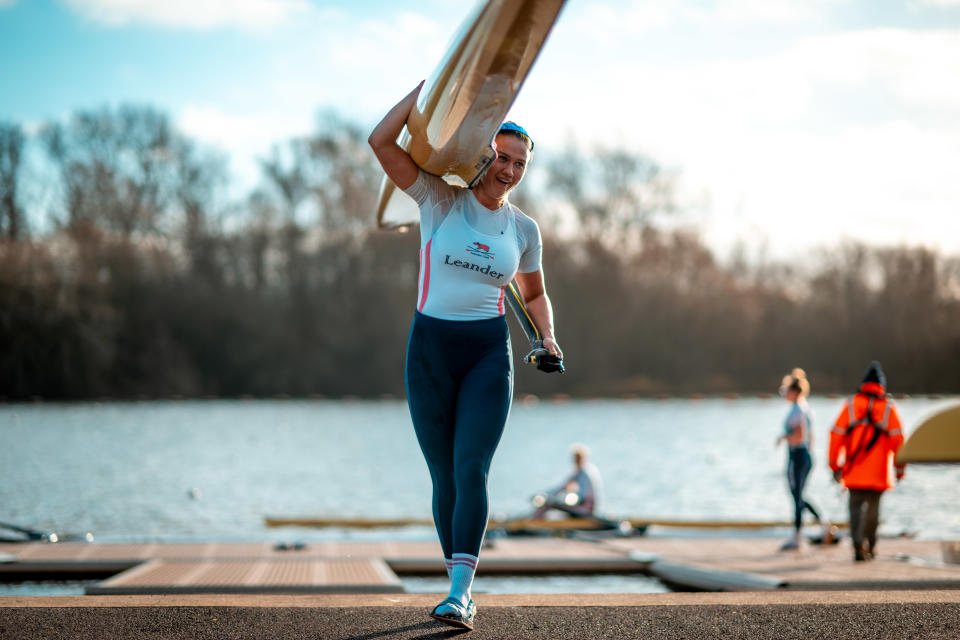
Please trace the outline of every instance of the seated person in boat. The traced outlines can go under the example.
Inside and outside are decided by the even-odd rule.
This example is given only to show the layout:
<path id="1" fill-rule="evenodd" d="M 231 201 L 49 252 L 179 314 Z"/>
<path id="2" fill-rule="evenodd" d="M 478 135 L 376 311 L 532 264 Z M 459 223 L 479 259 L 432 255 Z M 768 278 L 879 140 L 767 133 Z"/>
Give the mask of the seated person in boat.
<path id="1" fill-rule="evenodd" d="M 580 517 L 588 517 L 593 516 L 598 503 L 601 490 L 601 479 L 597 467 L 589 461 L 590 450 L 584 445 L 576 444 L 571 447 L 574 469 L 571 475 L 560 485 L 546 492 L 534 496 L 533 503 L 537 508 L 531 517 L 535 519 L 543 518 L 550 510 L 556 510 Z"/>

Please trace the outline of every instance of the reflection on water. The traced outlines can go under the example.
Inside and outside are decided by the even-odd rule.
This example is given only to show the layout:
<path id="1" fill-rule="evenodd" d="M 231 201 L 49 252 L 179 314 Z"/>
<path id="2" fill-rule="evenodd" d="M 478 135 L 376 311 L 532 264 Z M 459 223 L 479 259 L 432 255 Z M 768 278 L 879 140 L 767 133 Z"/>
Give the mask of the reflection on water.
<path id="1" fill-rule="evenodd" d="M 430 537 L 429 529 L 358 532 L 270 531 L 263 526 L 264 515 L 324 515 L 382 517 L 430 517 L 430 483 L 403 402 L 273 401 L 187 401 L 151 403 L 0 405 L 0 520 L 68 532 L 94 532 L 98 540 L 318 538 L 358 539 Z M 773 447 L 788 405 L 780 399 L 579 401 L 515 406 L 490 473 L 491 508 L 494 513 L 515 515 L 529 510 L 529 496 L 561 479 L 569 471 L 568 448 L 573 441 L 589 444 L 605 481 L 604 511 L 617 516 L 705 519 L 790 519 L 792 510 L 784 476 L 785 452 Z M 960 537 L 960 466 L 909 468 L 906 482 L 884 498 L 882 509 L 886 532 L 919 531 L 928 537 Z M 809 497 L 832 518 L 845 520 L 844 500 L 830 479 L 825 463 L 828 428 L 843 401 L 816 397 L 810 401 L 814 414 L 814 471 L 809 482 Z M 958 400 L 911 399 L 898 403 L 908 430 L 927 414 Z"/>
<path id="2" fill-rule="evenodd" d="M 66 580 L 64 581 L 44 581 L 0 582 L 0 596 L 65 596 L 84 595 L 85 586 L 93 585 L 96 581 Z"/>
<path id="3" fill-rule="evenodd" d="M 474 580 L 472 590 L 473 594 L 524 593 L 555 594 L 574 593 L 582 594 L 593 593 L 664 593 L 670 590 L 654 577 L 641 574 L 598 574 L 594 575 L 519 576 L 488 576 L 478 575 Z M 446 594 L 451 586 L 447 577 L 419 577 L 403 576 L 402 581 L 404 589 L 410 593 L 427 593 Z"/>

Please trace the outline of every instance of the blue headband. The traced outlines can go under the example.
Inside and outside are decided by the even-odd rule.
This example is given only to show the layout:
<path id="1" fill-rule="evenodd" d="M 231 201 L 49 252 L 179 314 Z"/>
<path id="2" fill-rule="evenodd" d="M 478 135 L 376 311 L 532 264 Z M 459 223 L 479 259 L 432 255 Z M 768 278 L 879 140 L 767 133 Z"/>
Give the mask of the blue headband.
<path id="1" fill-rule="evenodd" d="M 526 137 L 530 144 L 530 151 L 532 151 L 534 147 L 534 141 L 527 131 L 519 125 L 511 121 L 507 121 L 502 124 L 498 132 L 510 131 L 517 132 Z"/>

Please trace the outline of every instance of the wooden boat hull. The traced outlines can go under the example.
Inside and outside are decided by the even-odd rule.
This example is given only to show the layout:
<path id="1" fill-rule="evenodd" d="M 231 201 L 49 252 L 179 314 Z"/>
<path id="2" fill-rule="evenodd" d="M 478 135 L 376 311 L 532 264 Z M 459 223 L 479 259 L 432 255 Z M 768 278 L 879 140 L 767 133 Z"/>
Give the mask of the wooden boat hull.
<path id="1" fill-rule="evenodd" d="M 919 424 L 907 439 L 897 455 L 897 463 L 905 464 L 960 463 L 960 404 L 943 410 L 929 417 Z"/>
<path id="2" fill-rule="evenodd" d="M 527 76 L 566 0 L 486 0 L 463 24 L 437 68 L 422 88 L 418 101 L 409 115 L 406 129 L 399 142 L 421 169 L 462 186 L 469 186 L 481 175 L 495 155 L 491 143 Z M 378 201 L 377 221 L 380 227 L 397 227 L 417 222 L 418 210 L 409 198 L 397 197 L 395 185 L 384 176 Z"/>

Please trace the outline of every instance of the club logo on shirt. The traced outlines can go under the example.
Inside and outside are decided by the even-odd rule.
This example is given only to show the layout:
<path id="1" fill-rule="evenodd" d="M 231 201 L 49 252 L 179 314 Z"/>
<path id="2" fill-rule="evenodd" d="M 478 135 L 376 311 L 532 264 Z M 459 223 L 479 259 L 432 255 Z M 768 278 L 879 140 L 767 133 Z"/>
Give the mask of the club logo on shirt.
<path id="1" fill-rule="evenodd" d="M 450 254 L 446 254 L 444 264 L 477 272 L 484 275 L 488 275 L 492 278 L 499 280 L 504 277 L 504 274 L 492 269 L 493 264 L 489 263 L 484 266 L 459 259 L 453 259 Z"/>
<path id="2" fill-rule="evenodd" d="M 490 246 L 479 242 L 474 242 L 466 247 L 466 252 L 478 257 L 481 257 L 490 260 L 494 259 L 494 254 L 490 252 Z"/>

